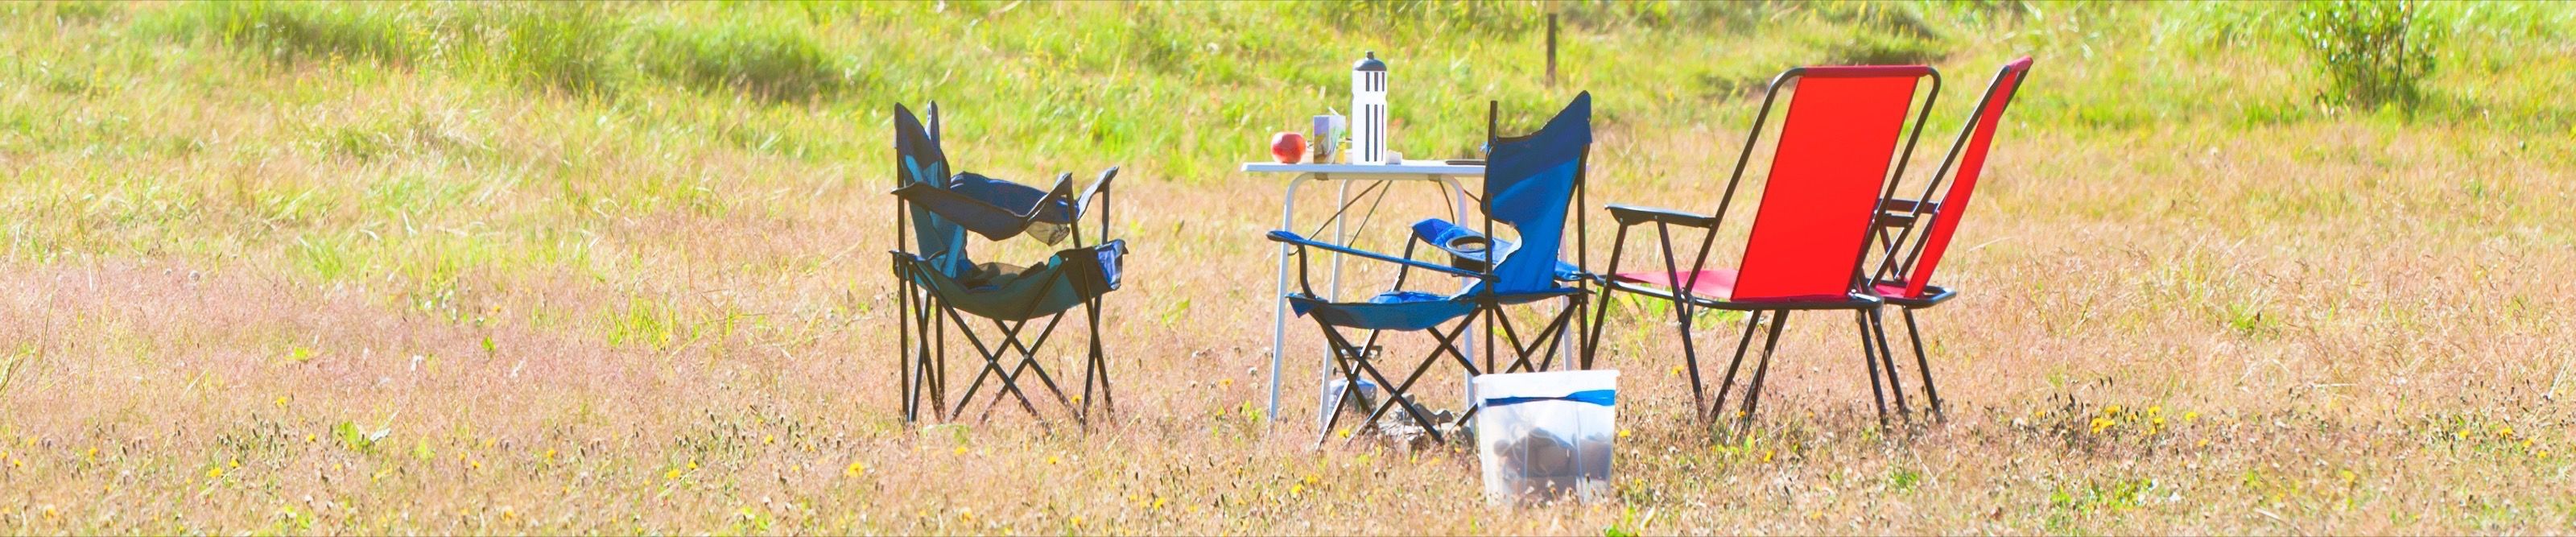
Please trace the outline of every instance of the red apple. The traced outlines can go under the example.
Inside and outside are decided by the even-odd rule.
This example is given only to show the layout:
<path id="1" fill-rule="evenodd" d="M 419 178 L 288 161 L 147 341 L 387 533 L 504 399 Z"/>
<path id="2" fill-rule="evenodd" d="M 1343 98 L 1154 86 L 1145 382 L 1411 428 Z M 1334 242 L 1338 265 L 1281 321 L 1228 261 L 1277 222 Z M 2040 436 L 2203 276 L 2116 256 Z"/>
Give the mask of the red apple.
<path id="1" fill-rule="evenodd" d="M 1298 132 L 1280 132 L 1273 137 L 1270 147 L 1272 155 L 1281 163 L 1296 164 L 1306 151 L 1306 139 Z"/>

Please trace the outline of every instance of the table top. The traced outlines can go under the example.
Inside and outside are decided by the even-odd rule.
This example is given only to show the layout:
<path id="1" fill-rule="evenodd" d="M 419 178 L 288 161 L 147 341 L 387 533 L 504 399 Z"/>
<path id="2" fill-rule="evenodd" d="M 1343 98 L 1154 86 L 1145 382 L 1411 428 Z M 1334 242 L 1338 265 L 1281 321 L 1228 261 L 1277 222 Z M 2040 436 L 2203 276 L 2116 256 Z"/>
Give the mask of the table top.
<path id="1" fill-rule="evenodd" d="M 1256 173 L 1279 173 L 1359 175 L 1429 175 L 1452 176 L 1482 176 L 1486 167 L 1481 164 L 1450 164 L 1440 160 L 1407 160 L 1399 164 L 1359 164 L 1331 163 L 1327 164 L 1309 163 L 1287 164 L 1272 162 L 1250 162 L 1242 164 L 1241 171 Z"/>

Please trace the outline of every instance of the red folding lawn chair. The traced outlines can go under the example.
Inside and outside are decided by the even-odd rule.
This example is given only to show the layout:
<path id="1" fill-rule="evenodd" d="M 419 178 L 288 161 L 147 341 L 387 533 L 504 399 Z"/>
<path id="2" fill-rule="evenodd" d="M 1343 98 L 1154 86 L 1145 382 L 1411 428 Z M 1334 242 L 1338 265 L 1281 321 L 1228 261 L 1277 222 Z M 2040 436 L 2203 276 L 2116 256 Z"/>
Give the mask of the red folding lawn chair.
<path id="1" fill-rule="evenodd" d="M 1757 406 L 1770 358 L 1791 310 L 1849 310 L 1859 319 L 1873 389 L 1878 390 L 1880 366 L 1893 364 L 1871 342 L 1868 317 L 1881 305 L 1862 278 L 1862 265 L 1880 200 L 1893 193 L 1890 178 L 1901 171 L 1941 85 L 1938 73 L 1928 66 L 1837 66 L 1793 68 L 1774 79 L 1716 212 L 1708 215 L 1623 205 L 1607 206 L 1620 227 L 1609 267 L 1596 281 L 1604 294 L 1590 341 L 1597 341 L 1611 293 L 1622 291 L 1671 302 L 1693 388 L 1694 410 L 1711 420 L 1719 418 L 1758 324 L 1767 317 L 1771 323 L 1759 363 L 1749 379 L 1741 420 L 1748 427 Z M 1706 263 L 1716 232 L 1729 208 L 1776 100 L 1795 83 L 1756 218 L 1738 268 L 1711 268 Z M 1715 403 L 1707 406 L 1692 335 L 1694 311 L 1706 308 L 1749 312 L 1741 339 Z M 1626 237 L 1634 227 L 1652 223 L 1665 261 L 1662 271 L 1619 272 Z M 1673 227 L 1703 229 L 1699 249 L 1686 260 L 1674 254 Z M 1882 423 L 1887 409 L 1883 394 L 1876 394 Z M 1912 131 L 1906 129 L 1910 109 L 1915 110 Z"/>
<path id="2" fill-rule="evenodd" d="M 1900 307 L 1929 405 L 1936 418 L 1943 417 L 1943 406 L 1929 368 L 1914 310 L 1932 307 L 1955 297 L 1953 289 L 1929 285 L 1930 278 L 1950 243 L 1982 171 L 1990 145 L 2001 123 L 2000 119 L 2032 66 L 2032 59 L 2026 56 L 2001 67 L 1943 162 L 1917 199 L 1888 198 L 1882 205 L 1879 220 L 1879 238 L 1886 247 L 1872 277 L 1874 292 L 1887 304 Z M 1944 185 L 1944 179 L 1950 179 L 1940 201 L 1927 203 Z M 1929 222 L 1919 237 L 1915 235 L 1918 222 Z M 1893 238 L 1886 236 L 1890 229 L 1897 230 Z M 1891 383 L 1897 375 L 1890 369 Z"/>

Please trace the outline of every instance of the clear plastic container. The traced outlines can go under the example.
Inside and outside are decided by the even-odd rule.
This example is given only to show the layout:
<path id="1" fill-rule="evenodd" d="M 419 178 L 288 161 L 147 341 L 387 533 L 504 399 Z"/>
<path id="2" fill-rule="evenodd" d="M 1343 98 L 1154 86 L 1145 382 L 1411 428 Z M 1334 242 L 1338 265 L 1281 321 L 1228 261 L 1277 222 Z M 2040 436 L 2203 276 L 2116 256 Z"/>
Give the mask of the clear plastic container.
<path id="1" fill-rule="evenodd" d="M 1343 419 L 1345 423 L 1361 423 L 1375 409 L 1379 399 L 1379 387 L 1373 382 L 1363 379 L 1358 382 L 1357 400 L 1347 400 L 1346 395 L 1350 390 L 1350 385 L 1345 379 L 1333 378 L 1326 383 L 1320 394 L 1318 419 L 1320 424 L 1331 416 L 1337 402 L 1345 406 Z M 1366 428 L 1363 423 L 1358 429 Z"/>
<path id="2" fill-rule="evenodd" d="M 1607 498 L 1612 490 L 1611 466 L 1616 435 L 1615 404 L 1617 370 L 1587 370 L 1485 375 L 1474 377 L 1473 384 L 1479 408 L 1475 424 L 1488 501 L 1497 504 L 1525 504 L 1571 496 L 1584 502 Z"/>

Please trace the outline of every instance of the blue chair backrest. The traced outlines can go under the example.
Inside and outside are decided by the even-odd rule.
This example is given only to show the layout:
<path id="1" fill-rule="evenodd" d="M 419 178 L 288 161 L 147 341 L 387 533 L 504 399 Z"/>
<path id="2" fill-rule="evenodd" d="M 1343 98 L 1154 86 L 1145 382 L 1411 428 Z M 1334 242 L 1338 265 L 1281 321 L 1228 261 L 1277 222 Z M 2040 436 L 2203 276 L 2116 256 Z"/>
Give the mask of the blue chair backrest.
<path id="1" fill-rule="evenodd" d="M 915 183 L 923 183 L 940 188 L 949 188 L 952 171 L 936 137 L 938 113 L 935 102 L 929 109 L 931 125 L 927 130 L 910 110 L 899 104 L 895 106 L 895 118 L 898 188 Z M 906 207 L 918 248 L 912 252 L 929 262 L 934 269 L 953 277 L 967 272 L 974 265 L 965 252 L 966 230 L 961 226 L 917 205 L 906 203 Z"/>
<path id="2" fill-rule="evenodd" d="M 1512 226 L 1520 235 L 1521 245 L 1493 267 L 1493 291 L 1503 294 L 1542 292 L 1558 289 L 1555 270 L 1573 192 L 1581 179 L 1591 138 L 1589 93 L 1584 91 L 1540 130 L 1524 137 L 1493 140 L 1485 176 L 1485 212 L 1493 221 Z"/>

